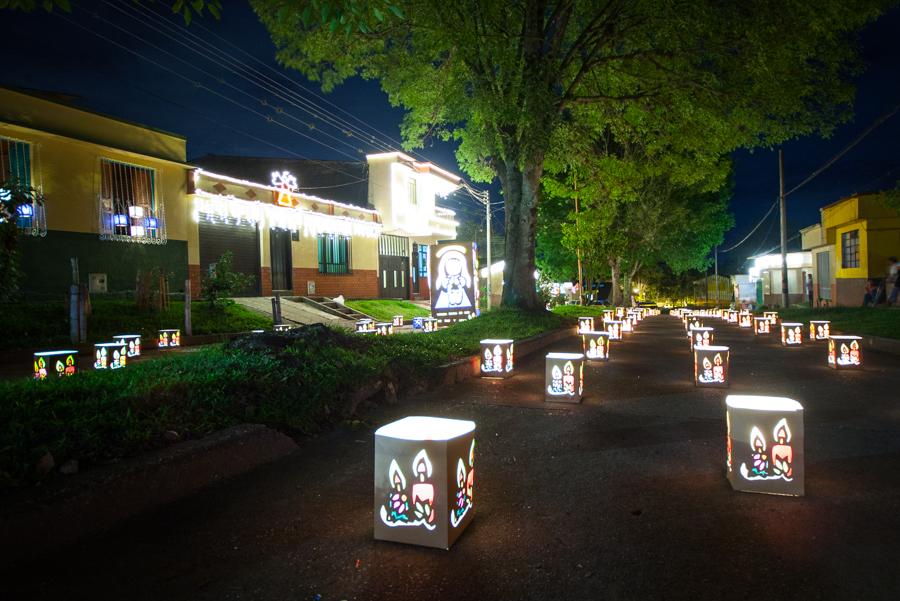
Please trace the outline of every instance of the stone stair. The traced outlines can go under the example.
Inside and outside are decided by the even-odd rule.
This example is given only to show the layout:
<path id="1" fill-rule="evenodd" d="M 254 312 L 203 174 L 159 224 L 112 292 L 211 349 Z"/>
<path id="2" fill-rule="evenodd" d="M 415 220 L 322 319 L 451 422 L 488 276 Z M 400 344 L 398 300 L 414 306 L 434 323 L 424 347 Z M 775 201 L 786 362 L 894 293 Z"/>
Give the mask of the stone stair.
<path id="1" fill-rule="evenodd" d="M 304 303 L 313 306 L 319 310 L 341 318 L 353 321 L 364 319 L 375 319 L 370 316 L 354 310 L 337 302 L 330 298 L 322 296 L 300 296 L 296 297 L 282 298 L 283 301 L 287 300 Z"/>

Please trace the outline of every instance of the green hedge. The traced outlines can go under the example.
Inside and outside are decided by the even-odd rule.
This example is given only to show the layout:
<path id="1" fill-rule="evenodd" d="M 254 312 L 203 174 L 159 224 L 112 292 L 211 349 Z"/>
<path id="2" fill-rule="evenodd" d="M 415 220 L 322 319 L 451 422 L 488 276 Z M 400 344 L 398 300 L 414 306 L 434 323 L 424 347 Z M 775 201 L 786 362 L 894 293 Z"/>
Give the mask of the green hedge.
<path id="1" fill-rule="evenodd" d="M 572 323 L 548 312 L 533 314 L 497 309 L 477 319 L 429 334 L 408 334 L 383 337 L 349 334 L 320 325 L 302 327 L 285 334 L 265 334 L 240 338 L 225 346 L 209 347 L 189 353 L 178 353 L 134 364 L 118 371 L 82 372 L 68 379 L 39 382 L 26 379 L 0 381 L 0 483 L 8 487 L 33 481 L 35 461 L 49 450 L 58 465 L 73 458 L 85 466 L 135 454 L 164 444 L 163 433 L 171 429 L 186 437 L 196 437 L 240 422 L 263 423 L 295 436 L 310 433 L 346 415 L 347 403 L 357 388 L 379 378 L 390 378 L 402 387 L 427 375 L 427 370 L 459 357 L 477 353 L 482 337 L 508 337 L 520 339 Z"/>

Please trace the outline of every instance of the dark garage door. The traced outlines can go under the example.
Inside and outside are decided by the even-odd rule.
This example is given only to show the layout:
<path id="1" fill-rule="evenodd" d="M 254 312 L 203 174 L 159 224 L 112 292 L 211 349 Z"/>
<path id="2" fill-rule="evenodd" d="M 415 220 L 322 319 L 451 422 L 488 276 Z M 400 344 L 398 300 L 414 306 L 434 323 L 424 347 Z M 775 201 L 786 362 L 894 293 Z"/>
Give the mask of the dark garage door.
<path id="1" fill-rule="evenodd" d="M 237 225 L 228 223 L 214 222 L 207 220 L 205 215 L 200 214 L 199 230 L 200 264 L 202 274 L 208 273 L 209 266 L 215 263 L 224 252 L 230 250 L 233 254 L 233 264 L 236 271 L 253 276 L 253 283 L 250 289 L 244 291 L 242 295 L 258 295 L 260 288 L 260 272 L 259 235 L 257 226 L 246 224 Z"/>

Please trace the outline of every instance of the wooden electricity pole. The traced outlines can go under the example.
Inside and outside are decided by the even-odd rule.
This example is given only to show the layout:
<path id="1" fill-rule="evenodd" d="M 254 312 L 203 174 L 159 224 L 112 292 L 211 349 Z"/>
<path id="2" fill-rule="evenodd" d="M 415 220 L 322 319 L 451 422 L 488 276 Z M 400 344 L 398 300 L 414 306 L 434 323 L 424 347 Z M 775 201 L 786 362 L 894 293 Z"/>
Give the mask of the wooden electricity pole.
<path id="1" fill-rule="evenodd" d="M 787 223 L 785 199 L 784 186 L 784 176 L 783 151 L 779 149 L 778 159 L 779 161 L 779 183 L 780 215 L 780 231 L 781 261 L 782 307 L 786 308 L 789 306 L 788 285 L 787 256 Z"/>

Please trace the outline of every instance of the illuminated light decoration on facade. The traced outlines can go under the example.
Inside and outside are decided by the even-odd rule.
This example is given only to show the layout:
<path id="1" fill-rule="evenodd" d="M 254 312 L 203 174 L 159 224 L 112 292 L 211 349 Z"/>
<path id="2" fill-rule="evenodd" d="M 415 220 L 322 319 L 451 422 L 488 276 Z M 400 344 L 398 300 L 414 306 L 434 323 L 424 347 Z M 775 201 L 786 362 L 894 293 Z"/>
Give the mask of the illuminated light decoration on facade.
<path id="1" fill-rule="evenodd" d="M 862 338 L 858 336 L 840 335 L 831 335 L 828 339 L 828 347 L 827 362 L 829 367 L 836 369 L 862 369 L 862 364 L 861 344 Z"/>
<path id="2" fill-rule="evenodd" d="M 582 399 L 584 379 L 583 371 L 585 355 L 581 353 L 554 353 L 546 354 L 545 377 L 546 400 L 579 403 Z"/>
<path id="3" fill-rule="evenodd" d="M 294 194 L 298 189 L 298 183 L 296 178 L 289 171 L 273 171 L 271 175 L 271 185 L 279 190 L 275 192 L 275 203 L 280 206 L 292 208 L 296 206 L 296 202 Z"/>
<path id="4" fill-rule="evenodd" d="M 609 361 L 610 337 L 608 332 L 591 331 L 582 333 L 583 348 L 585 357 L 589 360 L 596 361 Z"/>
<path id="5" fill-rule="evenodd" d="M 742 312 L 738 314 L 738 324 L 740 328 L 748 328 L 748 329 L 752 327 L 752 323 L 753 315 L 749 313 Z"/>
<path id="6" fill-rule="evenodd" d="M 57 377 L 65 377 L 73 375 L 76 371 L 75 359 L 79 352 L 75 350 L 60 350 L 58 351 L 51 351 L 37 352 L 33 354 L 33 375 L 35 380 L 44 380 L 50 375 L 54 375 Z"/>
<path id="7" fill-rule="evenodd" d="M 113 337 L 114 341 L 124 343 L 127 348 L 127 358 L 139 357 L 141 353 L 141 336 L 137 334 L 126 334 L 124 335 L 117 335 Z"/>
<path id="8" fill-rule="evenodd" d="M 830 321 L 824 320 L 811 320 L 809 326 L 809 341 L 826 340 L 830 337 Z"/>
<path id="9" fill-rule="evenodd" d="M 162 349 L 167 348 L 181 347 L 180 329 L 163 329 L 158 331 L 158 348 Z"/>
<path id="10" fill-rule="evenodd" d="M 356 331 L 359 333 L 371 332 L 375 330 L 375 324 L 373 320 L 369 319 L 364 319 L 356 321 L 355 327 L 356 325 Z"/>
<path id="11" fill-rule="evenodd" d="M 608 334 L 610 340 L 622 340 L 622 327 L 623 323 L 619 320 L 604 320 L 604 325 Z"/>
<path id="12" fill-rule="evenodd" d="M 376 324 L 375 325 L 375 331 L 376 335 L 384 336 L 393 335 L 393 326 L 391 322 L 381 322 Z"/>
<path id="13" fill-rule="evenodd" d="M 112 342 L 108 343 L 98 343 L 94 345 L 94 369 L 118 369 L 126 366 L 127 358 L 127 345 L 121 342 Z"/>
<path id="14" fill-rule="evenodd" d="M 771 333 L 771 329 L 773 322 L 769 318 L 765 317 L 754 317 L 754 335 L 762 335 Z"/>
<path id="15" fill-rule="evenodd" d="M 432 316 L 444 325 L 470 319 L 476 316 L 479 295 L 476 245 L 472 243 L 455 242 L 453 243 L 442 243 L 432 246 L 429 253 L 429 272 L 432 276 L 431 283 L 431 304 Z"/>
<path id="16" fill-rule="evenodd" d="M 730 351 L 728 346 L 693 346 L 694 362 L 694 382 L 697 387 L 727 387 L 730 361 Z"/>
<path id="17" fill-rule="evenodd" d="M 778 319 L 778 312 L 772 311 L 766 311 L 762 314 L 773 326 L 777 325 Z"/>
<path id="18" fill-rule="evenodd" d="M 727 457 L 726 464 L 728 478 L 734 490 L 783 495 L 800 496 L 804 495 L 804 463 L 803 459 L 804 437 L 803 406 L 792 399 L 777 397 L 730 395 L 726 398 Z"/>
<path id="19" fill-rule="evenodd" d="M 592 331 L 594 330 L 594 317 L 578 317 L 578 324 L 577 328 L 576 333 L 580 333 Z"/>
<path id="20" fill-rule="evenodd" d="M 708 346 L 712 344 L 714 339 L 714 328 L 706 326 L 702 326 L 700 327 L 691 327 L 690 334 L 691 346 Z"/>
<path id="21" fill-rule="evenodd" d="M 781 341 L 783 346 L 799 346 L 802 344 L 803 330 L 803 324 L 790 322 L 782 322 L 781 327 Z"/>
<path id="22" fill-rule="evenodd" d="M 419 416 L 411 416 L 381 427 L 375 432 L 374 533 L 376 539 L 448 549 L 471 521 L 473 512 L 474 464 L 474 423 L 469 421 Z"/>
<path id="23" fill-rule="evenodd" d="M 736 310 L 728 310 L 727 315 L 727 319 L 728 323 L 738 323 L 738 311 Z"/>
<path id="24" fill-rule="evenodd" d="M 273 327 L 273 331 L 277 333 L 281 333 L 290 331 L 291 329 L 291 325 L 289 324 L 275 324 Z"/>
<path id="25" fill-rule="evenodd" d="M 511 339 L 485 339 L 480 341 L 480 371 L 482 377 L 491 378 L 505 378 L 513 375 L 514 365 L 514 341 Z"/>
<path id="26" fill-rule="evenodd" d="M 392 317 L 392 325 L 395 327 L 402 327 L 404 324 L 404 317 L 401 315 L 396 315 Z"/>

